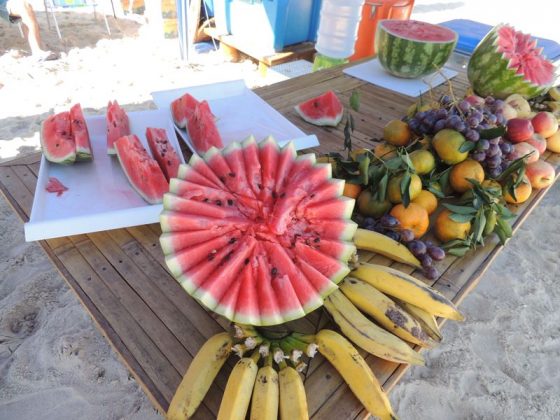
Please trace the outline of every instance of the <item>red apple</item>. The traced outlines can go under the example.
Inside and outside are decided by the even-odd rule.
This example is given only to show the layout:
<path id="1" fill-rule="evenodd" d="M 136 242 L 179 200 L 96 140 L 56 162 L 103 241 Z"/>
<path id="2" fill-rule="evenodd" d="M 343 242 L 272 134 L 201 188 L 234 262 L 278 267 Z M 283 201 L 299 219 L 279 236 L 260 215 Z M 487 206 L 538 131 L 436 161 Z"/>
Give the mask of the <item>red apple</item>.
<path id="1" fill-rule="evenodd" d="M 557 131 L 559 126 L 558 121 L 555 117 L 551 112 L 541 111 L 534 116 L 531 121 L 535 132 L 542 135 L 545 139 L 551 136 Z"/>
<path id="2" fill-rule="evenodd" d="M 527 142 L 522 142 L 514 145 L 513 148 L 513 152 L 508 156 L 512 159 L 517 159 L 530 154 L 526 159 L 526 163 L 532 163 L 537 161 L 540 156 L 540 152 L 532 145 Z"/>
<path id="3" fill-rule="evenodd" d="M 560 153 L 560 130 L 559 130 L 551 136 L 546 139 L 547 145 L 547 149 L 552 152 L 556 153 Z"/>
<path id="4" fill-rule="evenodd" d="M 547 162 L 542 160 L 538 160 L 538 161 L 528 164 L 526 168 L 526 175 L 530 181 L 531 185 L 534 189 L 541 189 L 550 186 L 554 182 L 555 176 L 555 171 L 553 166 Z"/>
<path id="5" fill-rule="evenodd" d="M 519 143 L 527 140 L 534 134 L 534 130 L 530 120 L 521 118 L 513 118 L 508 120 L 506 124 L 506 134 L 509 140 L 515 143 Z"/>
<path id="6" fill-rule="evenodd" d="M 526 142 L 532 145 L 538 150 L 540 155 L 541 155 L 546 151 L 547 145 L 546 139 L 541 135 L 536 133 L 534 133 Z"/>

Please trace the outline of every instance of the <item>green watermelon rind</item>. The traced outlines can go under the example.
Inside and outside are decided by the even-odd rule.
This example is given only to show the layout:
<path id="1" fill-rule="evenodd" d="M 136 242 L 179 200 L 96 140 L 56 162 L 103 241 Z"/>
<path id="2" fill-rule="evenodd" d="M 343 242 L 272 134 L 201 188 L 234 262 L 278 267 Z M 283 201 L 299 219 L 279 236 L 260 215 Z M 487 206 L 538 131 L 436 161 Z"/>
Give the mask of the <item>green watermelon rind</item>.
<path id="1" fill-rule="evenodd" d="M 498 35 L 498 31 L 504 25 L 497 25 L 482 39 L 473 52 L 469 60 L 467 67 L 467 77 L 475 93 L 483 97 L 490 96 L 500 99 L 504 99 L 513 94 L 519 94 L 525 98 L 529 99 L 542 94 L 549 89 L 550 85 L 537 85 L 525 80 L 523 75 L 517 73 L 515 69 L 509 68 L 509 60 L 503 56 L 503 54 L 497 51 Z"/>
<path id="2" fill-rule="evenodd" d="M 47 140 L 44 131 L 44 127 L 46 120 L 42 122 L 40 136 L 40 141 L 42 152 L 46 160 L 52 163 L 67 165 L 73 164 L 77 160 L 77 156 L 75 146 L 73 151 L 63 156 L 56 157 L 49 151 L 48 142 L 50 140 Z M 57 116 L 55 115 L 53 118 Z"/>
<path id="3" fill-rule="evenodd" d="M 317 97 L 312 98 L 295 106 L 294 109 L 301 118 L 307 122 L 317 126 L 329 126 L 336 127 L 342 119 L 344 112 L 344 108 L 336 95 L 333 91 L 328 91 Z M 341 108 L 335 115 L 324 115 L 320 117 L 311 115 L 310 109 L 306 112 L 305 108 L 311 106 L 312 103 L 316 101 L 323 102 L 323 113 L 327 111 L 326 107 L 332 105 L 332 103 L 326 103 L 327 100 L 336 101 L 336 104 Z"/>
<path id="4" fill-rule="evenodd" d="M 395 76 L 403 78 L 417 78 L 434 73 L 442 68 L 449 58 L 454 49 L 457 42 L 457 34 L 453 41 L 418 41 L 405 38 L 390 32 L 383 26 L 383 20 L 377 26 L 375 38 L 376 49 L 379 62 L 386 71 Z"/>

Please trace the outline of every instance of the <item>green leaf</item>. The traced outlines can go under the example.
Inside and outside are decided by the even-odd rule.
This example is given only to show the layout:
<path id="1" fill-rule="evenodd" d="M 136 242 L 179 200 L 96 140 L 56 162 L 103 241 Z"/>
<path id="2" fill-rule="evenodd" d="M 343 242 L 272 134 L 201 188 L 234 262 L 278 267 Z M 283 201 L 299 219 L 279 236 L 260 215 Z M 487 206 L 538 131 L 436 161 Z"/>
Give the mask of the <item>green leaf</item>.
<path id="1" fill-rule="evenodd" d="M 361 178 L 361 184 L 366 185 L 368 184 L 369 176 L 369 171 L 370 157 L 365 154 L 360 156 L 359 165 L 359 171 Z"/>
<path id="2" fill-rule="evenodd" d="M 502 231 L 503 229 L 503 231 L 507 237 L 507 238 L 511 238 L 513 233 L 511 225 L 504 219 L 502 217 L 498 217 L 497 222 L 497 227 L 498 225 Z"/>
<path id="3" fill-rule="evenodd" d="M 505 245 L 508 239 L 507 235 L 505 233 L 498 223 L 493 231 L 497 234 L 497 235 L 500 241 L 501 245 Z"/>
<path id="4" fill-rule="evenodd" d="M 462 214 L 453 213 L 449 215 L 449 218 L 454 221 L 460 223 L 464 223 L 469 222 L 473 219 L 474 215 Z"/>
<path id="5" fill-rule="evenodd" d="M 471 248 L 467 246 L 463 246 L 465 247 L 460 247 L 452 248 L 447 250 L 447 253 L 458 257 L 463 257 Z"/>
<path id="6" fill-rule="evenodd" d="M 474 227 L 473 225 L 474 238 L 476 243 L 481 243 L 483 239 L 483 235 L 484 229 L 486 225 L 486 217 L 485 215 L 482 211 L 477 218 L 475 220 Z"/>
<path id="7" fill-rule="evenodd" d="M 386 172 L 383 177 L 381 179 L 378 184 L 378 188 L 379 196 L 380 201 L 385 201 L 386 199 L 387 188 L 389 176 Z"/>
<path id="8" fill-rule="evenodd" d="M 390 170 L 396 170 L 400 168 L 402 164 L 402 159 L 398 157 L 394 158 L 392 158 L 388 160 L 385 162 L 385 166 Z"/>
<path id="9" fill-rule="evenodd" d="M 445 197 L 445 196 L 441 191 L 437 189 L 432 187 L 433 186 L 429 186 L 428 189 L 428 191 L 432 192 L 435 196 L 441 199 Z"/>
<path id="10" fill-rule="evenodd" d="M 349 101 L 350 107 L 355 111 L 359 111 L 360 105 L 360 101 L 361 93 L 357 90 L 353 90 Z"/>
<path id="11" fill-rule="evenodd" d="M 497 127 L 488 129 L 480 131 L 480 138 L 483 139 L 493 139 L 505 135 L 506 131 L 506 127 L 504 126 L 499 126 Z"/>
<path id="12" fill-rule="evenodd" d="M 461 146 L 460 145 L 459 152 L 468 152 L 472 150 L 476 147 L 476 143 L 470 141 L 465 141 Z"/>
<path id="13" fill-rule="evenodd" d="M 457 214 L 466 215 L 474 215 L 478 212 L 475 208 L 468 206 L 461 206 L 445 203 L 442 205 L 452 212 Z"/>
<path id="14" fill-rule="evenodd" d="M 517 215 L 511 211 L 506 207 L 502 205 L 498 204 L 496 205 L 495 206 L 496 212 L 504 219 L 509 219 L 513 218 Z"/>
<path id="15" fill-rule="evenodd" d="M 410 204 L 410 191 L 411 177 L 409 172 L 405 172 L 403 175 L 400 185 L 400 189 L 402 197 L 402 201 L 405 208 Z"/>
<path id="16" fill-rule="evenodd" d="M 351 113 L 348 113 L 348 117 L 350 124 L 350 128 L 352 132 L 355 130 L 355 124 L 353 116 Z"/>
<path id="17" fill-rule="evenodd" d="M 415 172 L 415 169 L 406 150 L 405 151 L 401 156 L 403 161 L 406 165 L 407 166 L 409 171 L 414 172 Z"/>

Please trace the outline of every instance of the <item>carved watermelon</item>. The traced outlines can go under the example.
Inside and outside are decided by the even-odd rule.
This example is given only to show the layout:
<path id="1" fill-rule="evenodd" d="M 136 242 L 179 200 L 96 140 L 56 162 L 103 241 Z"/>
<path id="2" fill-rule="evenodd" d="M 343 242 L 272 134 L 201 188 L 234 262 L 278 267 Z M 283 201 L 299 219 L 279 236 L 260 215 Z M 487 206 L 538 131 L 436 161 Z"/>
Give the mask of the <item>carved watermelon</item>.
<path id="1" fill-rule="evenodd" d="M 65 111 L 57 114 L 48 116 L 46 120 L 42 123 L 40 140 L 43 154 L 48 161 L 61 164 L 71 164 L 75 162 L 76 158 L 76 148 L 72 133 L 72 129 L 70 113 Z"/>
<path id="2" fill-rule="evenodd" d="M 336 126 L 341 121 L 344 109 L 339 99 L 333 91 L 328 91 L 317 97 L 308 100 L 296 106 L 295 110 L 300 117 L 310 123 L 319 126 Z"/>
<path id="3" fill-rule="evenodd" d="M 83 161 L 91 160 L 93 156 L 88 130 L 80 103 L 77 103 L 71 107 L 70 112 L 72 135 L 75 143 L 76 151 L 76 160 Z"/>
<path id="4" fill-rule="evenodd" d="M 445 27 L 425 22 L 413 20 L 395 20 L 389 19 L 379 21 L 376 31 L 375 46 L 379 62 L 386 71 L 395 76 L 405 78 L 418 78 L 433 73 L 442 68 L 449 58 L 455 47 L 458 37 L 457 33 Z"/>
<path id="5" fill-rule="evenodd" d="M 114 142 L 114 148 L 122 168 L 131 185 L 145 201 L 151 204 L 161 203 L 163 196 L 169 189 L 169 185 L 159 165 L 148 153 L 136 135 L 130 135 L 121 137 Z"/>
<path id="6" fill-rule="evenodd" d="M 124 110 L 116 101 L 109 101 L 106 117 L 107 121 L 107 154 L 116 154 L 114 146 L 116 140 L 123 136 L 127 136 L 131 134 L 128 116 Z"/>
<path id="7" fill-rule="evenodd" d="M 273 325 L 299 318 L 323 304 L 323 298 L 335 290 L 339 281 L 349 272 L 348 261 L 356 252 L 352 240 L 357 225 L 350 218 L 355 201 L 342 196 L 344 181 L 331 179 L 330 164 L 317 164 L 314 155 L 297 156 L 292 143 L 281 149 L 271 137 L 258 144 L 251 138 L 240 144 L 234 143 L 221 151 L 213 147 L 202 157 L 193 155 L 188 165 L 180 165 L 178 177 L 170 181 L 169 193 L 164 196 L 164 209 L 160 218 L 162 233 L 160 241 L 168 267 L 186 291 L 212 310 L 236 322 L 258 325 Z"/>
<path id="8" fill-rule="evenodd" d="M 156 159 L 168 182 L 170 178 L 176 177 L 180 162 L 179 156 L 167 137 L 166 130 L 161 128 L 156 128 L 148 127 L 146 130 L 146 137 L 152 156 Z"/>
<path id="9" fill-rule="evenodd" d="M 512 94 L 519 94 L 527 98 L 535 97 L 545 92 L 553 83 L 555 79 L 555 69 L 553 64 L 542 55 L 542 48 L 537 48 L 537 41 L 532 39 L 530 35 L 519 32 L 509 25 L 497 25 L 483 38 L 474 51 L 468 63 L 468 78 L 475 92 L 481 96 L 492 96 L 503 99 Z"/>

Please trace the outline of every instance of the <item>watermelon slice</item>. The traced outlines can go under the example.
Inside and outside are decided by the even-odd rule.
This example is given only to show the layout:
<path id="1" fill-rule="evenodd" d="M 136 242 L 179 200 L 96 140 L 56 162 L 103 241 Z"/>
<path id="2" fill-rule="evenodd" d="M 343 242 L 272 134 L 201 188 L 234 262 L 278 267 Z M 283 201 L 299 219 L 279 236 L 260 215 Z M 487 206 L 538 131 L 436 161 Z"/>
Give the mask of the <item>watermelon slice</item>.
<path id="1" fill-rule="evenodd" d="M 111 155 L 116 153 L 114 145 L 116 140 L 123 136 L 127 136 L 131 134 L 128 116 L 127 115 L 123 108 L 120 107 L 116 100 L 108 103 L 106 118 L 107 122 L 107 153 Z"/>
<path id="2" fill-rule="evenodd" d="M 157 161 L 161 168 L 165 176 L 168 181 L 177 176 L 180 160 L 176 151 L 169 141 L 165 129 L 148 127 L 146 130 L 146 137 L 151 152 L 153 156 Z"/>
<path id="3" fill-rule="evenodd" d="M 202 101 L 196 105 L 193 113 L 187 122 L 187 129 L 189 137 L 197 153 L 203 153 L 207 151 L 212 147 L 221 148 L 223 147 L 222 139 L 216 125 L 214 116 L 211 111 L 207 101 Z"/>
<path id="4" fill-rule="evenodd" d="M 344 110 L 341 102 L 333 91 L 330 90 L 321 95 L 308 100 L 296 106 L 295 110 L 300 117 L 310 123 L 319 126 L 337 126 L 342 118 Z"/>
<path id="5" fill-rule="evenodd" d="M 48 116 L 46 120 L 42 123 L 40 140 L 43 154 L 48 161 L 61 164 L 71 164 L 75 162 L 76 158 L 76 148 L 74 140 L 71 133 L 71 121 L 69 112 L 62 112 L 57 114 Z"/>
<path id="6" fill-rule="evenodd" d="M 144 200 L 151 204 L 161 203 L 164 195 L 169 189 L 169 185 L 161 169 L 155 160 L 151 158 L 136 135 L 122 136 L 114 142 L 114 147 L 122 168 L 129 181 L 132 186 Z"/>
<path id="7" fill-rule="evenodd" d="M 331 179 L 330 165 L 317 164 L 313 155 L 297 157 L 292 143 L 281 149 L 271 137 L 258 146 L 251 137 L 242 143 L 234 143 L 222 150 L 213 147 L 201 157 L 194 154 L 188 165 L 180 165 L 178 176 L 170 181 L 170 191 L 163 199 L 164 210 L 160 218 L 162 233 L 160 241 L 169 269 L 185 290 L 207 307 L 233 321 L 258 325 L 273 325 L 299 318 L 321 306 L 324 298 L 337 289 L 337 284 L 349 271 L 348 262 L 356 252 L 351 240 L 357 225 L 349 219 L 354 201 L 341 195 L 345 182 Z"/>
<path id="8" fill-rule="evenodd" d="M 83 161 L 92 160 L 93 156 L 88 130 L 80 103 L 77 103 L 71 107 L 70 112 L 72 135 L 75 143 L 76 151 L 76 160 Z"/>
<path id="9" fill-rule="evenodd" d="M 176 125 L 180 128 L 185 128 L 189 120 L 192 116 L 196 107 L 200 103 L 193 96 L 188 93 L 186 93 L 178 98 L 172 101 L 171 106 L 171 111 L 173 119 Z"/>

